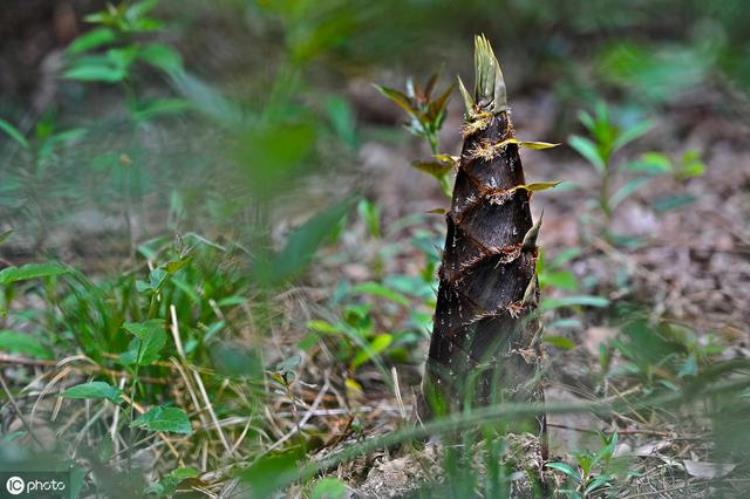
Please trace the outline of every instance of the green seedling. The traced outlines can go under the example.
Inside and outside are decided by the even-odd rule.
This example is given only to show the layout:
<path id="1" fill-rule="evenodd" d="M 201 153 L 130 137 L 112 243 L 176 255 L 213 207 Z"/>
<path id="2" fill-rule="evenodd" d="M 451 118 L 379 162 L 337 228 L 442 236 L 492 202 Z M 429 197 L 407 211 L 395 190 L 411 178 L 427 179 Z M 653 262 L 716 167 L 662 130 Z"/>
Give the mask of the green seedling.
<path id="1" fill-rule="evenodd" d="M 434 98 L 432 95 L 438 80 L 439 74 L 435 73 L 429 78 L 424 86 L 417 84 L 411 79 L 407 80 L 405 93 L 394 89 L 378 85 L 374 85 L 382 94 L 408 114 L 410 120 L 406 127 L 409 132 L 424 139 L 427 143 L 433 156 L 431 160 L 416 161 L 411 164 L 415 168 L 434 177 L 447 197 L 451 197 L 451 175 L 455 169 L 457 158 L 439 152 L 439 132 L 445 120 L 447 104 L 454 86 L 450 86 Z"/>
<path id="2" fill-rule="evenodd" d="M 653 126 L 651 122 L 643 120 L 627 127 L 621 127 L 612 120 L 609 110 L 605 103 L 600 101 L 596 105 L 594 115 L 582 111 L 579 115 L 579 119 L 589 133 L 589 138 L 573 134 L 568 141 L 569 145 L 585 158 L 595 170 L 599 177 L 599 192 L 596 200 L 599 208 L 604 216 L 606 227 L 609 227 L 615 207 L 643 183 L 637 179 L 623 186 L 619 191 L 612 193 L 613 182 L 618 170 L 614 156 L 619 150 L 646 134 Z"/>
<path id="3" fill-rule="evenodd" d="M 593 496 L 612 486 L 615 476 L 610 469 L 616 448 L 618 439 L 617 432 L 608 436 L 602 435 L 602 446 L 596 453 L 588 450 L 574 453 L 575 465 L 572 466 L 564 462 L 554 462 L 546 464 L 547 468 L 560 472 L 568 478 L 569 488 L 559 491 L 574 499 L 585 499 Z"/>

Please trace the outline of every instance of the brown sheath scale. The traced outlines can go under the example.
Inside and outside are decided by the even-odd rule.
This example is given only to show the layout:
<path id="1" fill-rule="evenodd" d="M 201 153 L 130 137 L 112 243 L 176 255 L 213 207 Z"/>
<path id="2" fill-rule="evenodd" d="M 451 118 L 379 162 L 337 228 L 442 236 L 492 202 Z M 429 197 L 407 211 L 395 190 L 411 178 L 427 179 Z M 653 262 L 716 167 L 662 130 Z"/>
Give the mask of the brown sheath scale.
<path id="1" fill-rule="evenodd" d="M 513 129 L 505 95 L 505 85 L 500 67 L 485 37 L 477 37 L 475 51 L 476 86 L 473 96 L 459 83 L 466 107 L 464 141 L 447 221 L 447 233 L 439 276 L 440 281 L 431 342 L 424 378 L 420 412 L 421 418 L 462 409 L 468 405 L 486 405 L 508 401 L 541 401 L 543 397 L 539 380 L 539 322 L 534 318 L 539 296 L 535 268 L 538 253 L 536 238 L 541 220 L 533 224 L 529 203 L 531 194 L 526 187 L 517 141 L 513 140 Z"/>

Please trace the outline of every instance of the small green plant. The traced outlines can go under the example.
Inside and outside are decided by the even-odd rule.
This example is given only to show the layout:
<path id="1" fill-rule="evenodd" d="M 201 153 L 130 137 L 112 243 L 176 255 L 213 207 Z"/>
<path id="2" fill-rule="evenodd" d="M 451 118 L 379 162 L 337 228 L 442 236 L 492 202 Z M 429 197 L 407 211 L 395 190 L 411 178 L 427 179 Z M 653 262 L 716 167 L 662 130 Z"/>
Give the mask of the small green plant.
<path id="1" fill-rule="evenodd" d="M 407 113 L 410 120 L 406 127 L 409 132 L 424 139 L 430 147 L 433 158 L 429 160 L 413 161 L 412 166 L 423 172 L 433 176 L 438 182 L 444 194 L 449 198 L 451 197 L 451 174 L 455 168 L 457 158 L 439 152 L 439 132 L 445 120 L 447 103 L 455 85 L 451 85 L 433 99 L 432 95 L 438 80 L 439 74 L 435 73 L 429 78 L 424 86 L 420 86 L 411 79 L 406 80 L 406 93 L 390 88 L 378 85 L 374 85 L 382 94 Z"/>
<path id="2" fill-rule="evenodd" d="M 410 119 L 407 128 L 410 132 L 425 139 L 428 143 L 433 154 L 438 154 L 439 142 L 438 134 L 444 123 L 447 103 L 455 85 L 451 85 L 433 99 L 432 94 L 438 81 L 439 73 L 434 73 L 429 78 L 423 87 L 410 78 L 406 82 L 406 93 L 390 88 L 378 85 L 374 85 L 382 94 L 396 104 L 409 115 Z"/>
<path id="3" fill-rule="evenodd" d="M 688 384 L 705 369 L 723 352 L 724 348 L 712 334 L 701 340 L 699 334 L 686 325 L 668 321 L 660 321 L 653 324 L 638 314 L 634 314 L 622 324 L 621 332 L 606 346 L 602 345 L 600 360 L 603 370 L 610 379 L 633 377 L 650 390 L 660 390 L 677 391 L 680 386 Z M 617 369 L 611 369 L 611 360 L 616 351 L 624 360 Z"/>
<path id="4" fill-rule="evenodd" d="M 618 439 L 616 432 L 608 436 L 601 434 L 602 446 L 598 451 L 594 452 L 587 450 L 574 453 L 575 467 L 563 462 L 555 462 L 547 463 L 546 467 L 562 473 L 568 478 L 569 488 L 559 490 L 570 498 L 584 499 L 595 495 L 612 486 L 612 482 L 615 477 L 610 469 L 616 448 Z"/>
<path id="5" fill-rule="evenodd" d="M 326 338 L 331 339 L 328 344 L 338 361 L 348 366 L 350 372 L 353 376 L 364 363 L 372 362 L 384 371 L 383 357 L 404 363 L 412 360 L 410 353 L 422 336 L 419 328 L 423 326 L 424 316 L 420 312 L 411 309 L 412 299 L 403 293 L 381 283 L 371 281 L 355 285 L 345 291 L 347 297 L 355 301 L 343 306 L 340 319 L 331 321 L 315 320 L 308 322 L 307 326 L 311 333 L 299 345 L 304 349 L 310 349 Z M 364 297 L 375 299 L 384 306 L 400 316 L 402 311 L 408 311 L 409 318 L 403 328 L 398 327 L 395 331 L 385 332 L 380 329 L 381 325 L 374 315 L 372 304 L 361 302 Z M 397 283 L 403 288 L 411 285 L 400 278 Z M 424 289 L 412 289 L 412 293 L 423 293 Z"/>
<path id="6" fill-rule="evenodd" d="M 143 0 L 138 2 L 123 2 L 116 6 L 109 4 L 105 10 L 88 15 L 84 21 L 97 26 L 73 41 L 66 50 L 66 68 L 63 74 L 64 79 L 86 83 L 102 83 L 119 85 L 123 89 L 126 105 L 135 123 L 144 123 L 158 116 L 179 113 L 189 107 L 186 100 L 172 97 L 140 98 L 138 90 L 139 66 L 151 66 L 166 75 L 175 76 L 183 73 L 183 61 L 179 53 L 169 45 L 149 39 L 163 31 L 166 25 L 149 14 L 158 4 L 158 0 Z"/>
<path id="7" fill-rule="evenodd" d="M 585 158 L 598 174 L 599 182 L 598 192 L 595 201 L 604 219 L 604 232 L 607 237 L 612 238 L 609 228 L 616 208 L 639 189 L 649 183 L 654 177 L 662 175 L 671 175 L 676 181 L 681 182 L 703 174 L 706 168 L 697 150 L 687 150 L 678 161 L 673 161 L 668 155 L 657 151 L 651 151 L 641 154 L 637 160 L 622 163 L 616 162 L 616 153 L 626 146 L 647 134 L 654 124 L 648 120 L 639 120 L 632 124 L 621 126 L 613 119 L 611 111 L 604 102 L 598 101 L 593 114 L 582 111 L 579 115 L 579 119 L 589 133 L 589 137 L 571 134 L 568 144 Z M 658 211 L 664 211 L 681 206 L 692 201 L 692 196 L 670 194 L 653 200 L 653 206 Z M 624 170 L 636 175 L 613 192 L 613 187 L 617 178 Z"/>
<path id="8" fill-rule="evenodd" d="M 144 35 L 151 35 L 162 30 L 164 26 L 162 22 L 148 15 L 157 5 L 159 0 L 145 0 L 137 2 L 122 2 L 117 6 L 109 5 L 105 10 L 86 16 L 85 20 L 97 27 L 74 40 L 67 49 L 68 63 L 64 75 L 66 79 L 87 82 L 122 83 L 128 92 L 133 92 L 134 67 L 136 63 L 144 63 L 169 74 L 182 71 L 182 58 L 174 49 L 162 43 L 141 41 Z M 160 102 L 162 107 L 170 103 Z"/>
<path id="9" fill-rule="evenodd" d="M 0 134 L 8 137 L 15 148 L 14 152 L 8 155 L 3 171 L 3 181 L 0 187 L 0 209 L 11 223 L 21 220 L 25 221 L 25 226 L 33 230 L 34 248 L 40 248 L 48 236 L 51 228 L 51 214 L 61 211 L 61 207 L 76 201 L 78 193 L 69 173 L 73 168 L 73 162 L 64 153 L 80 142 L 88 133 L 87 128 L 77 127 L 62 129 L 57 121 L 54 113 L 46 113 L 26 135 L 10 122 L 0 119 Z"/>
<path id="10" fill-rule="evenodd" d="M 587 160 L 599 175 L 599 192 L 596 200 L 605 220 L 605 227 L 609 227 L 614 210 L 618 204 L 640 186 L 640 182 L 632 181 L 624 186 L 618 192 L 612 193 L 613 182 L 618 170 L 614 155 L 622 148 L 646 134 L 653 126 L 651 122 L 643 120 L 629 126 L 621 127 L 612 120 L 610 111 L 604 102 L 599 101 L 596 105 L 593 115 L 586 112 L 579 113 L 579 120 L 589 132 L 590 138 L 574 135 L 570 137 L 568 143 Z"/>

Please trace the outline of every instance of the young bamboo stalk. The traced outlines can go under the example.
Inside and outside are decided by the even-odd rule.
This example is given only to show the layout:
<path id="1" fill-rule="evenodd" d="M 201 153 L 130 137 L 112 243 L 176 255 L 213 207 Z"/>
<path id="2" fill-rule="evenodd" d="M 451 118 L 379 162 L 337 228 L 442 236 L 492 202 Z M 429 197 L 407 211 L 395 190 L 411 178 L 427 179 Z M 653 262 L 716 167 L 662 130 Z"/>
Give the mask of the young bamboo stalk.
<path id="1" fill-rule="evenodd" d="M 465 105 L 464 141 L 447 221 L 447 234 L 439 277 L 440 281 L 430 349 L 424 376 L 419 411 L 422 419 L 479 405 L 486 405 L 509 401 L 543 401 L 540 379 L 540 344 L 541 328 L 535 313 L 539 297 L 535 268 L 538 252 L 536 243 L 542 217 L 533 224 L 529 203 L 534 184 L 526 185 L 518 150 L 519 145 L 527 144 L 533 148 L 545 148 L 551 144 L 521 142 L 515 139 L 502 71 L 489 43 L 483 35 L 475 38 L 475 62 L 476 82 L 473 94 L 468 92 L 459 78 L 459 85 Z M 532 423 L 543 433 L 544 419 L 540 417 Z"/>

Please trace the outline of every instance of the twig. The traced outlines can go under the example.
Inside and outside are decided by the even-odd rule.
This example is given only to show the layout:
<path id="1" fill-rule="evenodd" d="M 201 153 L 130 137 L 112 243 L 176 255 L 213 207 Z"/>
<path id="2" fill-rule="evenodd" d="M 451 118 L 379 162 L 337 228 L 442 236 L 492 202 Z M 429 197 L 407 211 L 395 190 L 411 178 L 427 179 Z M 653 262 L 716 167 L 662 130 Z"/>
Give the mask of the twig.
<path id="1" fill-rule="evenodd" d="M 187 367 L 192 373 L 197 386 L 202 396 L 205 405 L 207 409 L 222 443 L 228 455 L 233 455 L 233 451 L 226 438 L 219 423 L 209 398 L 202 380 L 197 370 Z M 185 360 L 185 354 L 183 349 L 179 331 L 179 326 L 176 314 L 176 309 L 173 304 L 170 307 L 170 313 L 172 322 L 171 326 L 171 330 L 178 353 L 183 360 Z M 201 412 L 201 408 L 195 395 L 192 390 L 186 376 L 185 377 L 188 386 L 188 390 L 197 409 L 202 424 L 206 425 Z M 178 363 L 173 363 L 184 376 L 184 372 Z"/>
<path id="2" fill-rule="evenodd" d="M 58 381 L 66 376 L 70 371 L 70 367 L 65 367 L 61 372 L 54 376 L 50 382 L 46 384 L 38 395 L 36 400 L 32 406 L 31 413 L 31 419 L 34 420 L 34 416 L 38 405 L 43 397 L 50 392 L 53 386 L 56 385 Z M 53 422 L 56 418 L 51 418 Z"/>
<path id="3" fill-rule="evenodd" d="M 405 407 L 403 401 L 402 397 L 399 383 L 398 374 L 395 366 L 392 366 L 391 372 L 392 374 L 394 385 L 394 389 L 398 405 L 401 418 L 405 421 L 407 420 L 407 415 Z"/>
<path id="4" fill-rule="evenodd" d="M 224 447 L 229 455 L 233 455 L 232 450 L 218 422 L 218 419 L 213 408 L 202 380 L 198 372 L 191 369 L 195 380 L 214 425 Z"/>
<path id="5" fill-rule="evenodd" d="M 120 409 L 120 405 L 116 404 L 114 413 L 113 420 L 110 431 L 111 438 L 113 445 L 113 452 L 116 456 L 119 452 L 118 430 Z M 124 376 L 120 381 L 118 385 L 120 391 L 123 391 L 125 385 L 126 379 Z"/>
<path id="6" fill-rule="evenodd" d="M 8 398 L 11 405 L 24 426 L 27 430 L 29 434 L 41 449 L 44 449 L 42 442 L 38 439 L 33 430 L 31 426 L 26 420 L 19 408 L 14 398 L 5 381 L 4 377 L 0 371 L 0 383 L 2 386 L 2 388 Z"/>

